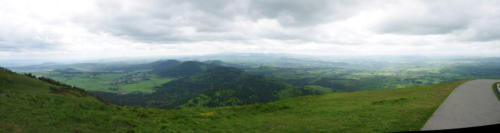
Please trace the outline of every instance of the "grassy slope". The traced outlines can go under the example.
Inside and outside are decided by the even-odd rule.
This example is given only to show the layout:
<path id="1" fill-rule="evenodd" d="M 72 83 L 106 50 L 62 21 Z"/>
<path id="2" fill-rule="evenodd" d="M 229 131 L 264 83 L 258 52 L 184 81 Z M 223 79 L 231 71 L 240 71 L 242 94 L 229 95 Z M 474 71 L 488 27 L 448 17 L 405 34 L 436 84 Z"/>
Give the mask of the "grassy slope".
<path id="1" fill-rule="evenodd" d="M 433 112 L 453 89 L 463 82 L 457 82 L 390 90 L 366 91 L 343 93 L 333 93 L 316 96 L 309 96 L 287 99 L 265 104 L 255 104 L 251 105 L 215 108 L 189 108 L 178 110 L 167 110 L 110 105 L 103 103 L 92 97 L 77 97 L 70 95 L 65 95 L 49 93 L 49 86 L 54 86 L 44 82 L 24 76 L 6 73 L 2 71 L 0 75 L 0 132 L 116 132 L 136 131 L 147 132 L 175 131 L 194 132 L 208 131 L 213 132 L 319 132 L 323 131 L 330 132 L 334 131 L 343 132 L 377 132 L 419 130 Z"/>
<path id="2" fill-rule="evenodd" d="M 233 127 L 240 127 L 236 130 L 251 131 L 255 130 L 260 131 L 285 132 L 311 132 L 309 131 L 318 132 L 324 131 L 333 132 L 377 132 L 400 131 L 419 130 L 451 91 L 454 88 L 464 82 L 454 82 L 441 84 L 389 90 L 370 91 L 366 91 L 347 93 L 334 93 L 317 96 L 308 96 L 289 99 L 267 104 L 264 106 L 276 106 L 283 109 L 262 113 L 258 113 L 243 117 L 243 119 L 220 119 L 218 123 L 229 123 Z M 219 129 L 225 129 L 227 125 L 221 125 Z M 257 108 L 259 107 L 248 106 L 243 109 L 250 108 Z"/>
<path id="3" fill-rule="evenodd" d="M 497 82 L 492 85 L 493 91 L 495 94 L 498 100 L 499 99 L 500 101 L 500 92 L 498 88 L 497 89 L 497 84 L 500 84 L 500 82 Z"/>

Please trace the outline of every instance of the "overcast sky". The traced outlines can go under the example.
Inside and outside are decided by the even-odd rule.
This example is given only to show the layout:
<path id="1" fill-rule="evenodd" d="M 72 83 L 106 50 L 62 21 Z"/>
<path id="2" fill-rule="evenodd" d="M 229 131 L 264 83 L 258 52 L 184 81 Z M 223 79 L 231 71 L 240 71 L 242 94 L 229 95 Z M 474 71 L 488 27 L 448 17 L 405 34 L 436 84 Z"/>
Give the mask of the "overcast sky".
<path id="1" fill-rule="evenodd" d="M 500 55 L 500 1 L 474 0 L 343 0 L 135 0 L 0 0 L 0 60 L 61 60 L 159 56 L 178 55 L 193 55 L 223 53 L 276 53 L 337 56 L 362 55 L 439 55 L 496 56 Z"/>

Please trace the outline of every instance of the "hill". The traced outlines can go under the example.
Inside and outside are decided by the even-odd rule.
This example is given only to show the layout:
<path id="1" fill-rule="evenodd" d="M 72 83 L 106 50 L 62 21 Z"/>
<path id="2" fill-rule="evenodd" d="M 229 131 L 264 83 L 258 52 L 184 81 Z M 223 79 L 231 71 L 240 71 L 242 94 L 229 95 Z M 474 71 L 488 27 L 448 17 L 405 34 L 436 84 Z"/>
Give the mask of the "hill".
<path id="1" fill-rule="evenodd" d="M 236 55 L 228 55 L 227 58 L 177 58 L 184 60 L 197 60 L 201 62 L 189 61 L 182 62 L 170 59 L 153 62 L 147 61 L 102 62 L 96 63 L 62 64 L 44 66 L 43 70 L 35 70 L 39 66 L 28 67 L 21 69 L 11 68 L 17 72 L 32 73 L 39 76 L 49 77 L 60 82 L 79 87 L 89 91 L 100 91 L 120 94 L 143 93 L 152 93 L 160 86 L 171 81 L 205 71 L 214 66 L 222 66 L 238 68 L 248 73 L 279 81 L 295 86 L 316 88 L 336 92 L 350 92 L 355 91 L 400 88 L 404 88 L 419 85 L 428 85 L 455 81 L 488 78 L 500 78 L 499 69 L 500 62 L 499 58 L 453 58 L 401 57 L 390 57 L 334 58 L 330 59 L 320 58 L 305 58 L 295 59 L 267 56 L 257 56 L 249 55 L 242 58 Z"/>
<path id="2" fill-rule="evenodd" d="M 181 62 L 176 60 L 168 60 L 164 61 L 157 61 L 151 64 L 153 73 L 155 73 L 162 76 L 167 76 L 171 74 L 173 74 L 173 72 L 169 71 L 174 67 L 178 67 L 178 65 L 182 63 Z M 176 68 L 178 69 L 180 68 Z"/>
<path id="3" fill-rule="evenodd" d="M 157 88 L 155 92 L 148 94 L 136 93 L 123 95 L 114 93 L 98 92 L 93 93 L 112 103 L 124 105 L 130 105 L 146 107 L 169 108 L 201 106 L 214 107 L 218 106 L 237 105 L 268 102 L 277 100 L 283 98 L 293 97 L 321 93 L 311 88 L 306 88 L 296 87 L 274 80 L 250 74 L 236 68 L 220 66 L 214 66 L 198 62 L 185 62 L 174 68 L 187 70 L 189 76 L 166 83 Z M 188 71 L 194 68 L 198 71 Z M 204 68 L 207 70 L 197 69 L 199 68 Z M 192 66 L 190 67 L 183 67 L 185 66 Z"/>
<path id="4" fill-rule="evenodd" d="M 454 88 L 464 81 L 397 89 L 334 93 L 285 99 L 274 102 L 241 106 L 232 106 L 213 108 L 185 108 L 177 110 L 166 110 L 150 108 L 140 108 L 128 106 L 120 106 L 104 103 L 89 95 L 76 95 L 65 93 L 52 93 L 49 87 L 62 87 L 48 82 L 0 69 L 0 132 L 148 132 L 381 132 L 414 131 L 420 129 L 433 112 Z"/>
<path id="5" fill-rule="evenodd" d="M 169 60 L 165 61 L 159 61 L 157 65 L 154 65 L 153 70 L 154 73 L 165 77 L 184 77 L 193 75 L 204 71 L 217 65 L 212 64 L 208 64 L 196 61 L 186 61 L 181 63 L 181 62 L 174 60 Z"/>

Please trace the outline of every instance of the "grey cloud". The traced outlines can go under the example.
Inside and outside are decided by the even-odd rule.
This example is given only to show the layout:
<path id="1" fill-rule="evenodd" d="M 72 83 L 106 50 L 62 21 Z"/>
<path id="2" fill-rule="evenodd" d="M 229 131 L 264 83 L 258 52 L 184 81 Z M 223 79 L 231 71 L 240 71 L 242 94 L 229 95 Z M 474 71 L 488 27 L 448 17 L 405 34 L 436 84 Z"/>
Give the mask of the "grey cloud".
<path id="1" fill-rule="evenodd" d="M 350 3 L 355 1 L 336 1 L 320 0 L 314 1 L 292 0 L 279 0 L 275 1 L 269 0 L 258 0 L 260 1 L 255 1 L 249 4 L 251 9 L 258 9 L 254 12 L 258 12 L 253 17 L 257 17 L 278 18 L 283 25 L 289 26 L 308 26 L 320 23 L 336 18 L 340 18 L 342 16 L 341 10 L 347 9 L 342 6 L 349 6 Z"/>
<path id="2" fill-rule="evenodd" d="M 477 41 L 481 42 L 494 41 L 500 40 L 500 31 L 496 30 L 497 31 L 487 32 L 478 32 L 471 38 L 469 39 L 472 41 Z"/>
<path id="3" fill-rule="evenodd" d="M 18 37 L 12 36 L 12 38 L 4 39 L 0 38 L 0 52 L 11 51 L 9 52 L 29 51 L 43 51 L 55 49 L 59 44 L 55 43 L 49 43 L 42 40 L 40 40 L 24 37 Z"/>
<path id="4" fill-rule="evenodd" d="M 470 7 L 475 4 L 474 1 L 462 0 L 464 1 L 417 1 L 424 5 L 424 7 L 411 10 L 409 9 L 404 9 L 397 12 L 403 12 L 398 15 L 388 18 L 381 24 L 376 26 L 376 30 L 380 33 L 406 34 L 413 35 L 443 34 L 448 34 L 455 31 L 467 29 L 469 25 L 479 14 L 477 7 Z"/>
<path id="5" fill-rule="evenodd" d="M 466 36 L 463 37 L 465 40 L 470 41 L 486 42 L 491 41 L 495 41 L 500 40 L 500 27 L 497 26 L 500 25 L 500 13 L 499 15 L 494 17 L 495 18 L 488 18 L 476 21 L 475 23 L 471 24 L 471 25 L 466 32 Z"/>
<path id="6" fill-rule="evenodd" d="M 0 53 L 12 53 L 10 57 L 20 54 L 30 56 L 41 53 L 47 57 L 46 53 L 64 55 L 71 50 L 71 57 L 89 58 L 103 56 L 133 56 L 129 53 L 149 55 L 179 54 L 256 51 L 273 52 L 273 51 L 320 54 L 367 54 L 418 53 L 423 50 L 437 49 L 428 53 L 441 53 L 445 49 L 459 54 L 470 52 L 488 51 L 498 53 L 497 43 L 500 39 L 500 1 L 484 0 L 339 0 L 173 0 L 109 0 L 87 1 L 83 0 L 78 2 L 45 1 L 38 5 L 32 4 L 34 8 L 27 8 L 25 3 L 16 1 L 0 4 L 0 22 Z M 470 45 L 475 45 L 475 51 L 464 48 Z M 383 46 L 395 46 L 387 51 Z M 454 50 L 446 48 L 457 46 Z M 53 8 L 59 5 L 61 10 Z M 423 44 L 430 46 L 418 47 Z"/>
<path id="7" fill-rule="evenodd" d="M 385 24 L 379 27 L 378 31 L 382 33 L 391 33 L 402 34 L 419 35 L 440 34 L 447 34 L 457 30 L 461 30 L 467 28 L 467 24 L 461 22 L 453 23 L 440 22 L 439 20 L 433 21 L 428 21 L 422 22 L 418 20 L 399 20 L 397 21 L 393 21 Z"/>
<path id="8" fill-rule="evenodd" d="M 35 51 L 39 52 L 40 51 L 45 51 L 52 50 L 56 47 L 53 47 L 53 45 L 45 43 L 39 42 L 34 42 L 31 44 L 24 44 L 17 42 L 15 43 L 18 45 L 10 45 L 11 43 L 8 44 L 0 43 L 0 52 L 7 52 L 5 51 L 13 52 L 30 51 Z"/>
<path id="9" fill-rule="evenodd" d="M 338 0 L 334 1 L 328 0 L 317 0 L 313 1 L 295 0 L 236 0 L 232 1 L 222 0 L 213 0 L 209 1 L 201 0 L 189 0 L 183 2 L 190 5 L 194 8 L 217 20 L 231 20 L 235 17 L 239 17 L 243 16 L 255 20 L 262 18 L 277 18 L 282 24 L 291 26 L 310 25 L 321 23 L 335 18 L 339 18 L 348 16 L 348 10 L 353 10 L 353 6 L 358 4 L 358 2 L 353 0 Z"/>
<path id="10" fill-rule="evenodd" d="M 129 9 L 120 1 L 102 2 L 98 4 L 99 10 L 96 14 L 84 15 L 75 18 L 76 21 L 88 26 L 91 31 L 110 33 L 114 35 L 143 42 L 162 42 L 226 40 L 241 40 L 250 39 L 253 37 L 279 39 L 277 40 L 291 38 L 300 39 L 303 34 L 278 32 L 265 34 L 259 34 L 253 35 L 239 29 L 234 29 L 228 26 L 232 22 L 239 18 L 255 22 L 261 19 L 272 19 L 277 20 L 280 25 L 292 32 L 300 32 L 300 28 L 306 28 L 335 19 L 346 17 L 354 10 L 354 6 L 358 2 L 349 0 L 334 1 L 324 0 L 313 1 L 295 0 L 237 0 L 233 1 L 219 0 L 208 1 L 200 0 L 176 1 L 151 0 L 132 3 L 134 8 Z M 191 35 L 182 35 L 182 28 L 187 28 L 195 30 Z"/>
<path id="11" fill-rule="evenodd" d="M 0 52 L 5 52 L 9 51 L 7 52 L 19 51 L 19 49 L 17 47 L 13 46 L 9 46 L 5 45 L 0 42 Z"/>
<path id="12" fill-rule="evenodd" d="M 349 44 L 345 42 L 327 41 L 312 36 L 314 26 L 325 23 L 346 19 L 353 16 L 367 8 L 387 8 L 387 5 L 403 3 L 408 1 L 392 1 L 322 0 L 309 1 L 303 0 L 213 0 L 209 1 L 201 0 L 146 0 L 144 1 L 99 1 L 97 11 L 92 14 L 86 14 L 75 17 L 75 21 L 87 27 L 91 32 L 104 32 L 130 40 L 149 43 L 156 43 L 210 41 L 265 39 L 286 40 L 296 40 L 308 42 L 315 42 Z M 472 0 L 448 1 L 420 0 L 422 1 L 410 1 L 422 4 L 422 8 L 410 9 L 403 8 L 395 10 L 385 20 L 374 26 L 375 33 L 387 34 L 420 35 L 437 35 L 452 34 L 456 32 L 468 30 L 472 31 L 465 39 L 476 41 L 487 41 L 500 39 L 500 34 L 488 27 L 484 28 L 475 24 L 477 20 L 484 19 L 483 5 L 493 5 L 499 3 L 485 0 L 476 1 Z M 234 22 L 241 20 L 256 22 L 262 19 L 276 20 L 285 31 L 274 31 L 263 33 L 254 33 L 229 26 Z M 490 12 L 487 14 L 499 14 Z"/>

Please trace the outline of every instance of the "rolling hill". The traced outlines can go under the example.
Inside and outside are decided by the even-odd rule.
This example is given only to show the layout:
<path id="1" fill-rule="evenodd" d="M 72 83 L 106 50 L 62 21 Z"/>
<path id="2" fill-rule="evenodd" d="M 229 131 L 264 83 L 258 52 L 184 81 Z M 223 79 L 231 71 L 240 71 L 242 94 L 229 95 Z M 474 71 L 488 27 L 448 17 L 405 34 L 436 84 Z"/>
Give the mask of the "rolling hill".
<path id="1" fill-rule="evenodd" d="M 321 95 L 290 98 L 268 103 L 262 103 L 240 106 L 231 106 L 212 108 L 198 107 L 169 110 L 150 108 L 139 108 L 131 106 L 121 106 L 105 103 L 79 89 L 62 84 L 54 83 L 47 79 L 34 78 L 26 75 L 20 75 L 5 69 L 0 69 L 0 132 L 135 132 L 381 132 L 412 131 L 419 130 L 434 111 L 454 88 L 460 85 L 463 81 L 396 89 L 352 92 L 330 93 Z"/>
<path id="2" fill-rule="evenodd" d="M 164 71 L 167 72 L 176 72 L 181 75 L 174 74 L 177 76 L 182 76 L 183 78 L 174 80 L 157 87 L 156 91 L 150 94 L 136 93 L 121 95 L 121 94 L 101 92 L 91 92 L 107 101 L 122 105 L 131 105 L 145 107 L 168 108 L 177 108 L 181 106 L 187 107 L 200 106 L 215 107 L 220 106 L 239 105 L 268 102 L 277 100 L 283 98 L 293 97 L 321 93 L 311 88 L 295 87 L 282 82 L 250 74 L 236 68 L 212 65 L 199 62 L 187 61 Z"/>

